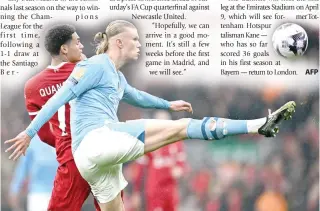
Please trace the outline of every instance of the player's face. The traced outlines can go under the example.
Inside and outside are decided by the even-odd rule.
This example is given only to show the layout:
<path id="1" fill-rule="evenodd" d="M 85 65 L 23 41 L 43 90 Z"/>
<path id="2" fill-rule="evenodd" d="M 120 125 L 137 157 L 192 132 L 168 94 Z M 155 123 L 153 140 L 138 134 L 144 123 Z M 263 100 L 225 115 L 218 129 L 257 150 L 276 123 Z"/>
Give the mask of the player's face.
<path id="1" fill-rule="evenodd" d="M 122 49 L 123 55 L 126 61 L 127 60 L 137 60 L 140 54 L 140 49 L 141 45 L 139 41 L 139 36 L 136 28 L 133 28 L 127 27 L 121 39 Z"/>
<path id="2" fill-rule="evenodd" d="M 76 32 L 72 34 L 72 39 L 67 46 L 67 53 L 66 53 L 68 61 L 73 63 L 77 62 L 81 60 L 81 56 L 83 47 L 82 43 L 80 42 L 80 38 Z"/>

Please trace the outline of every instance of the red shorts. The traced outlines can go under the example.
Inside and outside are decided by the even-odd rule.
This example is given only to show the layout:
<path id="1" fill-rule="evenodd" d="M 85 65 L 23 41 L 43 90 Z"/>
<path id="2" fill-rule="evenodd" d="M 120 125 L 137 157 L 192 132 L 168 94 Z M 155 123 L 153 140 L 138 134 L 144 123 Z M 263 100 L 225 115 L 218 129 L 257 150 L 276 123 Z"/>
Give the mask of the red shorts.
<path id="1" fill-rule="evenodd" d="M 168 187 L 162 187 L 157 188 L 157 190 L 147 193 L 147 207 L 146 211 L 177 211 L 178 209 L 179 199 L 177 191 L 175 187 L 174 186 L 170 186 Z"/>
<path id="2" fill-rule="evenodd" d="M 56 175 L 54 182 L 54 185 L 51 198 L 49 203 L 48 210 L 51 211 L 81 211 L 82 206 L 88 197 L 90 193 L 90 187 L 88 183 L 83 179 L 78 170 L 73 159 L 64 164 L 59 166 Z M 95 202 L 96 210 L 100 211 L 99 205 Z"/>

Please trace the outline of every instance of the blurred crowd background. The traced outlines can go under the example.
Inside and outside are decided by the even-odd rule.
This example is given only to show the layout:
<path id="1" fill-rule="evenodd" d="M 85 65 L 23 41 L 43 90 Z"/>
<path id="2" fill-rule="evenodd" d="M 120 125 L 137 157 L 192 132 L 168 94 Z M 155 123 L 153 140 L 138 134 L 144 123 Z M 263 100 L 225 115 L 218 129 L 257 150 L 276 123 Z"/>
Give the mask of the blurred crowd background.
<path id="1" fill-rule="evenodd" d="M 319 87 L 307 91 L 287 90 L 283 88 L 271 87 L 264 87 L 260 89 L 248 89 L 223 85 L 210 87 L 169 85 L 163 86 L 150 86 L 144 89 L 151 93 L 169 100 L 182 99 L 192 103 L 194 110 L 194 114 L 180 113 L 172 113 L 172 119 L 185 117 L 200 118 L 207 116 L 214 116 L 235 119 L 252 119 L 267 116 L 269 108 L 274 110 L 287 101 L 295 100 L 297 104 L 296 112 L 291 120 L 283 124 L 276 138 L 269 139 L 256 135 L 246 135 L 228 138 L 214 142 L 207 142 L 199 140 L 185 140 L 185 148 L 187 156 L 187 163 L 185 172 L 179 180 L 180 200 L 180 211 L 283 211 L 319 211 Z M 14 136 L 26 127 L 30 121 L 23 103 L 23 95 L 22 91 L 14 93 L 3 93 L 3 97 L 8 97 L 6 101 L 2 101 L 2 112 L 1 139 L 5 140 Z M 8 154 L 4 152 L 5 147 L 2 141 L 1 161 L 2 186 L 1 191 L 1 210 L 9 211 L 8 189 L 15 166 L 14 162 L 8 160 Z M 125 104 L 120 104 L 119 117 L 121 121 L 140 118 L 152 118 L 155 111 L 138 109 Z M 131 197 L 130 184 L 125 193 L 125 202 L 128 209 L 143 211 L 138 205 Z M 129 169 L 134 163 L 126 164 L 124 171 L 129 182 L 134 178 L 134 172 Z M 83 210 L 94 210 L 90 199 Z M 22 200 L 26 195 L 26 187 L 21 193 Z M 143 194 L 140 202 L 144 203 Z"/>

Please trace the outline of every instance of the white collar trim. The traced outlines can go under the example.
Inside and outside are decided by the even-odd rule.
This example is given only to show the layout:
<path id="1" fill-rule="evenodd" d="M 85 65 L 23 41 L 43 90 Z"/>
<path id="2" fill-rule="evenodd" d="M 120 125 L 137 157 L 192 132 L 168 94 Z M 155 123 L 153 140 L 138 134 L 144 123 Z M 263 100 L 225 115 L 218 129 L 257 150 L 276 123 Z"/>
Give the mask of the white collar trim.
<path id="1" fill-rule="evenodd" d="M 63 62 L 58 65 L 56 66 L 49 65 L 47 68 L 49 69 L 53 69 L 56 70 L 63 66 L 65 64 L 69 62 Z"/>

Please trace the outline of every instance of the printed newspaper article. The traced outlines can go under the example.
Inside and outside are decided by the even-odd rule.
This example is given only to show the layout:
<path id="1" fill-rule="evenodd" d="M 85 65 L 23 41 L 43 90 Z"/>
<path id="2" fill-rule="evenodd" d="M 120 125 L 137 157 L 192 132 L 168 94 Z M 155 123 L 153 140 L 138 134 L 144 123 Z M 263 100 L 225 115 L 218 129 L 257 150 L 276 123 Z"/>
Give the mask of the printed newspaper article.
<path id="1" fill-rule="evenodd" d="M 230 211 L 314 211 L 319 209 L 319 0 L 1 0 L 0 4 L 1 158 L 1 210 L 63 210 L 67 210 L 190 211 L 202 210 L 211 211 L 225 210 Z M 116 161 L 109 161 L 115 152 L 120 158 Z M 95 170 L 89 174 L 89 160 Z M 95 134 L 98 124 L 102 132 Z"/>

